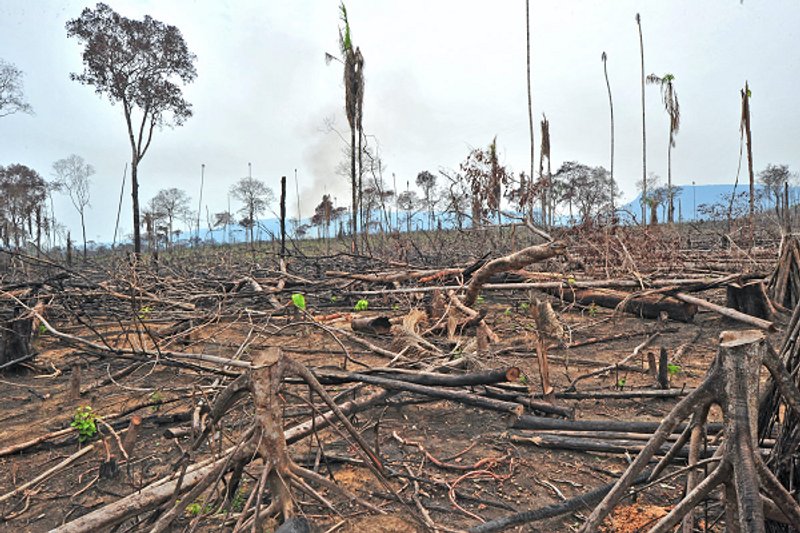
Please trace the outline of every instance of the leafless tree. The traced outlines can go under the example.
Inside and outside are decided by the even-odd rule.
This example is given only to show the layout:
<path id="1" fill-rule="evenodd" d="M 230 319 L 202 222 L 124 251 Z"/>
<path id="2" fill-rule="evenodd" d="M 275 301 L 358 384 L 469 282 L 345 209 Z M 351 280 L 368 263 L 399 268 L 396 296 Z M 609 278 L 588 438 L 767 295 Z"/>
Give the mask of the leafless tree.
<path id="1" fill-rule="evenodd" d="M 23 85 L 23 72 L 11 63 L 7 62 L 0 58 L 0 117 L 6 116 L 20 112 L 29 114 L 33 114 L 32 107 L 24 100 Z"/>
<path id="2" fill-rule="evenodd" d="M 66 190 L 74 207 L 78 211 L 81 221 L 83 245 L 83 260 L 87 259 L 87 245 L 85 215 L 86 208 L 90 206 L 90 177 L 95 173 L 95 169 L 80 156 L 73 154 L 65 158 L 61 159 L 53 163 L 53 171 L 56 178 L 55 183 L 57 187 Z"/>
<path id="3" fill-rule="evenodd" d="M 615 187 L 614 178 L 614 112 L 612 96 L 608 75 L 607 64 L 607 55 L 605 51 L 603 51 L 601 57 L 603 64 L 604 75 L 607 87 L 610 111 L 610 179 L 612 188 L 611 201 L 611 208 L 612 224 L 615 217 L 614 195 L 613 191 Z"/>
<path id="4" fill-rule="evenodd" d="M 788 165 L 782 164 L 768 164 L 766 168 L 758 173 L 758 180 L 764 187 L 770 196 L 774 201 L 774 206 L 776 214 L 780 217 L 780 211 L 781 199 L 784 190 L 785 184 L 789 183 L 793 176 L 792 172 L 789 169 Z"/>
<path id="5" fill-rule="evenodd" d="M 435 175 L 427 171 L 422 171 L 417 176 L 415 181 L 417 186 L 422 190 L 424 203 L 428 214 L 428 228 L 432 230 L 434 222 L 436 199 L 434 193 L 437 179 Z"/>
<path id="6" fill-rule="evenodd" d="M 641 75 L 641 92 L 642 114 L 642 153 L 643 169 L 641 185 L 642 197 L 642 225 L 646 226 L 647 222 L 646 218 L 647 214 L 646 210 L 647 206 L 645 199 L 647 195 L 646 140 L 646 127 L 645 96 L 645 76 L 644 57 L 641 18 L 638 12 L 635 18 L 638 28 L 640 47 Z"/>
<path id="7" fill-rule="evenodd" d="M 85 47 L 83 54 L 84 72 L 70 75 L 73 80 L 94 87 L 97 93 L 106 95 L 112 103 L 121 102 L 131 149 L 131 173 L 134 237 L 134 250 L 137 255 L 141 250 L 138 186 L 138 166 L 150 147 L 155 127 L 166 124 L 180 126 L 192 115 L 191 104 L 184 99 L 181 88 L 176 81 L 187 84 L 196 78 L 195 57 L 189 50 L 178 28 L 158 21 L 148 15 L 142 20 L 129 19 L 119 14 L 105 4 L 99 2 L 95 9 L 85 8 L 80 17 L 66 22 L 67 36 L 77 38 Z"/>
<path id="8" fill-rule="evenodd" d="M 275 196 L 272 190 L 260 180 L 252 177 L 247 177 L 239 180 L 230 190 L 231 195 L 243 204 L 240 212 L 243 216 L 241 223 L 248 233 L 251 244 L 254 242 L 254 228 L 257 222 L 258 217 L 264 214 L 269 206 L 275 201 Z"/>
<path id="9" fill-rule="evenodd" d="M 177 188 L 161 189 L 152 199 L 152 204 L 155 211 L 162 214 L 167 224 L 167 243 L 171 246 L 174 230 L 174 221 L 177 219 L 194 219 L 194 213 L 190 212 L 189 202 L 190 198 L 185 191 Z"/>

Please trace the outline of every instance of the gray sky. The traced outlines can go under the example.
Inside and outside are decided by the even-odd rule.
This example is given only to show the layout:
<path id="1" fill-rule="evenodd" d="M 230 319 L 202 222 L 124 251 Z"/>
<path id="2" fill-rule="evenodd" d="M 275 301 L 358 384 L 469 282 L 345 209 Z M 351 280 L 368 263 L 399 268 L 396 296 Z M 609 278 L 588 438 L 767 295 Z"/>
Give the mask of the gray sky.
<path id="1" fill-rule="evenodd" d="M 531 1 L 533 103 L 536 125 L 544 112 L 551 122 L 553 170 L 565 159 L 609 167 L 609 111 L 600 55 L 606 50 L 615 108 L 616 138 L 615 174 L 627 200 L 636 195 L 635 182 L 641 178 L 641 127 L 639 47 L 635 13 L 642 13 L 646 73 L 673 73 L 681 108 L 681 128 L 673 154 L 673 178 L 676 183 L 732 183 L 738 163 L 740 91 L 746 79 L 750 81 L 755 169 L 783 162 L 800 169 L 800 129 L 796 95 L 800 73 L 800 2 L 789 0 L 674 0 L 657 2 Z M 277 192 L 280 176 L 298 172 L 303 216 L 309 216 L 325 191 L 333 194 L 343 206 L 349 194 L 345 179 L 333 174 L 344 144 L 336 134 L 325 130 L 326 118 L 346 133 L 340 64 L 325 65 L 324 52 L 337 52 L 338 3 L 334 1 L 196 0 L 110 0 L 108 5 L 127 17 L 140 18 L 146 14 L 179 27 L 197 59 L 198 78 L 184 90 L 195 114 L 182 128 L 159 130 L 140 168 L 141 198 L 144 202 L 162 188 L 175 186 L 189 191 L 196 209 L 201 163 L 207 164 L 204 203 L 211 212 L 225 210 L 229 185 L 247 174 L 247 164 Z M 422 169 L 457 168 L 472 147 L 486 146 L 496 134 L 503 161 L 516 172 L 530 165 L 525 68 L 525 1 L 422 1 L 348 0 L 353 39 L 365 56 L 364 128 L 379 144 L 389 181 L 394 172 L 400 189 Z M 26 96 L 37 114 L 0 117 L 0 164 L 23 163 L 50 179 L 52 162 L 75 152 L 96 166 L 88 222 L 90 239 L 111 240 L 123 167 L 131 157 L 121 110 L 89 88 L 69 80 L 69 73 L 82 71 L 80 44 L 66 37 L 65 23 L 93 3 L 71 0 L 0 0 L 0 56 L 23 70 Z M 648 168 L 666 178 L 668 124 L 657 87 L 647 87 Z M 56 216 L 75 230 L 78 219 L 67 199 L 56 201 Z M 129 189 L 123 205 L 122 229 L 131 232 Z"/>

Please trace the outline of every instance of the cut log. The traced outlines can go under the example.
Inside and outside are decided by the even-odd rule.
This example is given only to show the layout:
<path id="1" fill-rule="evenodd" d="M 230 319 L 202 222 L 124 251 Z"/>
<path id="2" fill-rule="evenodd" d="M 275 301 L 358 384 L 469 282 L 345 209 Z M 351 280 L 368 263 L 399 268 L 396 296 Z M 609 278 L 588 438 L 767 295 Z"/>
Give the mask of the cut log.
<path id="1" fill-rule="evenodd" d="M 373 334 L 380 334 L 382 335 L 389 334 L 391 329 L 391 323 L 388 317 L 382 316 L 376 317 L 354 317 L 351 321 L 351 330 L 359 332 Z"/>
<path id="2" fill-rule="evenodd" d="M 625 292 L 607 289 L 577 289 L 573 290 L 550 289 L 546 291 L 561 297 L 566 300 L 584 305 L 594 304 L 602 307 L 616 309 L 627 298 L 627 302 L 621 310 L 643 318 L 658 319 L 662 312 L 666 312 L 670 319 L 682 322 L 692 322 L 697 310 L 697 305 L 677 301 L 673 298 L 655 295 L 641 296 L 628 299 L 630 294 Z"/>

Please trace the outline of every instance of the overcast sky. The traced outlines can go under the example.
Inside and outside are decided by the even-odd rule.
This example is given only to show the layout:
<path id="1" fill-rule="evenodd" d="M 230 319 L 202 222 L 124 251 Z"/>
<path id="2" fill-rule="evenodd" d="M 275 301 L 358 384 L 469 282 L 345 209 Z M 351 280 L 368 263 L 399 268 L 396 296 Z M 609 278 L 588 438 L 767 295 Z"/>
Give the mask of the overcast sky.
<path id="1" fill-rule="evenodd" d="M 531 1 L 532 76 L 538 159 L 538 122 L 544 112 L 550 120 L 553 170 L 566 160 L 609 166 L 609 109 L 600 53 L 606 51 L 616 119 L 615 175 L 627 200 L 636 195 L 635 182 L 641 178 L 641 123 L 639 47 L 635 13 L 642 13 L 646 73 L 673 73 L 681 108 L 681 128 L 673 154 L 673 179 L 677 184 L 734 182 L 739 152 L 740 89 L 750 80 L 755 168 L 781 162 L 800 170 L 800 127 L 796 97 L 800 75 L 800 3 L 795 0 L 673 0 L 656 2 Z M 206 164 L 204 203 L 212 213 L 226 209 L 229 185 L 247 174 L 247 166 L 277 192 L 281 174 L 292 180 L 297 168 L 303 217 L 309 216 L 325 191 L 333 194 L 343 206 L 349 194 L 346 180 L 334 173 L 343 145 L 338 135 L 327 130 L 326 122 L 346 133 L 341 65 L 324 62 L 324 52 L 337 52 L 338 7 L 336 1 L 198 0 L 109 0 L 111 7 L 130 19 L 148 15 L 178 27 L 197 58 L 198 78 L 184 90 L 195 114 L 182 128 L 159 130 L 140 168 L 141 197 L 144 202 L 162 188 L 175 186 L 189 191 L 196 209 L 201 165 Z M 365 56 L 364 129 L 380 147 L 388 180 L 396 173 L 398 189 L 422 170 L 457 167 L 472 147 L 486 146 L 496 134 L 503 162 L 516 172 L 530 165 L 525 66 L 525 1 L 418 1 L 348 0 L 353 40 Z M 65 23 L 93 3 L 73 0 L 0 0 L 0 56 L 25 72 L 25 93 L 36 114 L 0 117 L 0 164 L 25 163 L 49 179 L 53 162 L 75 152 L 95 166 L 88 238 L 111 240 L 123 168 L 130 155 L 122 111 L 92 89 L 69 80 L 69 73 L 82 71 L 80 44 L 66 36 Z M 647 87 L 648 168 L 666 178 L 668 123 L 657 86 Z M 57 200 L 55 215 L 75 230 L 78 218 L 67 199 Z M 126 190 L 121 228 L 130 233 L 130 190 Z"/>

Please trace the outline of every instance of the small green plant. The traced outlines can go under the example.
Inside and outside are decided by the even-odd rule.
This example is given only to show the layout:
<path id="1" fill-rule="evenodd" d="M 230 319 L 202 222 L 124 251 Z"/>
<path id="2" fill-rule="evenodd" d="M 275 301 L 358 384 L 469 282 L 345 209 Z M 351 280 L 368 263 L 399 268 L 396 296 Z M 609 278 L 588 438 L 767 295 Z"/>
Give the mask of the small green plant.
<path id="1" fill-rule="evenodd" d="M 567 281 L 568 285 L 572 286 L 575 285 L 576 281 L 574 277 L 570 276 L 567 279 Z"/>
<path id="2" fill-rule="evenodd" d="M 530 308 L 530 303 L 528 302 L 522 301 L 524 302 L 520 302 L 519 307 L 518 305 L 520 311 L 524 313 L 528 311 Z"/>
<path id="3" fill-rule="evenodd" d="M 153 310 L 151 306 L 142 306 L 139 311 L 138 316 L 139 320 L 147 320 L 151 315 Z"/>
<path id="4" fill-rule="evenodd" d="M 71 423 L 70 426 L 78 430 L 79 434 L 79 442 L 83 443 L 95 436 L 97 434 L 96 415 L 90 406 L 81 406 L 76 410 Z"/>
<path id="5" fill-rule="evenodd" d="M 485 299 L 484 297 L 479 295 L 474 302 L 478 305 L 485 303 Z"/>
<path id="6" fill-rule="evenodd" d="M 622 389 L 625 387 L 627 381 L 626 378 L 619 378 L 616 384 L 617 388 Z"/>
<path id="7" fill-rule="evenodd" d="M 194 502 L 188 505 L 187 504 L 185 511 L 187 515 L 192 516 L 198 516 L 202 514 L 210 513 L 213 509 L 209 504 L 203 504 L 199 502 Z"/>
<path id="8" fill-rule="evenodd" d="M 401 308 L 400 307 L 398 303 L 394 303 L 391 308 L 393 311 L 397 311 Z"/>
<path id="9" fill-rule="evenodd" d="M 150 395 L 149 399 L 151 403 L 156 404 L 151 406 L 151 411 L 155 412 L 159 411 L 162 403 L 163 403 L 164 398 L 160 391 L 156 390 Z"/>
<path id="10" fill-rule="evenodd" d="M 335 295 L 332 295 L 330 299 L 331 303 L 335 303 L 337 302 L 339 298 Z"/>
<path id="11" fill-rule="evenodd" d="M 519 379 L 520 383 L 524 385 L 528 385 L 529 381 L 529 380 L 526 374 L 522 373 L 521 373 L 519 377 Z"/>
<path id="12" fill-rule="evenodd" d="M 675 375 L 681 371 L 681 366 L 677 364 L 669 363 L 667 365 L 667 371 L 670 376 L 674 376 Z"/>
<path id="13" fill-rule="evenodd" d="M 592 302 L 588 308 L 588 312 L 589 316 L 593 318 L 597 316 L 598 312 L 598 307 L 596 303 Z"/>
<path id="14" fill-rule="evenodd" d="M 504 312 L 504 314 L 506 317 L 510 317 L 512 314 L 512 310 L 509 306 Z"/>
<path id="15" fill-rule="evenodd" d="M 37 330 L 39 335 L 42 335 L 46 333 L 47 332 L 47 328 L 43 325 L 45 324 L 39 324 L 39 325 Z"/>
<path id="16" fill-rule="evenodd" d="M 366 311 L 368 308 L 369 304 L 368 300 L 364 299 L 359 299 L 356 303 L 354 307 L 354 311 Z"/>
<path id="17" fill-rule="evenodd" d="M 292 302 L 296 308 L 305 311 L 306 309 L 306 301 L 304 295 L 300 293 L 294 293 L 291 297 Z"/>
<path id="18" fill-rule="evenodd" d="M 241 512 L 244 508 L 246 492 L 244 487 L 241 487 L 236 493 L 231 503 L 231 511 L 236 512 Z"/>

